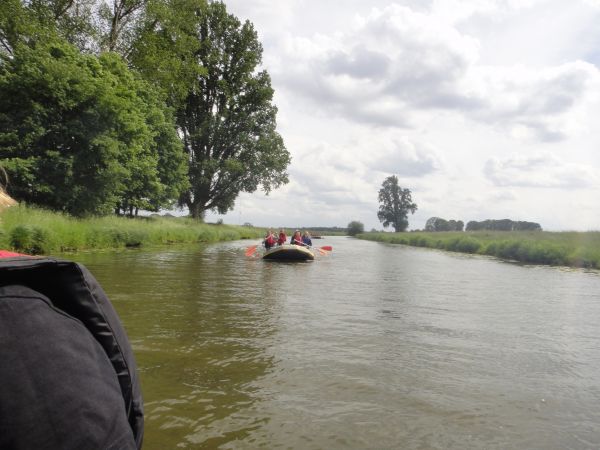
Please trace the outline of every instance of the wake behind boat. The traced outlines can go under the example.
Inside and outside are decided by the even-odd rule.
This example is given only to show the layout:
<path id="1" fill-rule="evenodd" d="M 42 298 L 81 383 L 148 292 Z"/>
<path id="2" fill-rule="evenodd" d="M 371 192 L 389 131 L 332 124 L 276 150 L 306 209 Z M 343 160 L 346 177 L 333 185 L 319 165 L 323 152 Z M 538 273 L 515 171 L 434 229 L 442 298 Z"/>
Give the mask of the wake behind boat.
<path id="1" fill-rule="evenodd" d="M 278 245 L 265 251 L 262 258 L 268 260 L 298 261 L 314 260 L 314 253 L 309 248 L 298 245 L 288 244 Z"/>

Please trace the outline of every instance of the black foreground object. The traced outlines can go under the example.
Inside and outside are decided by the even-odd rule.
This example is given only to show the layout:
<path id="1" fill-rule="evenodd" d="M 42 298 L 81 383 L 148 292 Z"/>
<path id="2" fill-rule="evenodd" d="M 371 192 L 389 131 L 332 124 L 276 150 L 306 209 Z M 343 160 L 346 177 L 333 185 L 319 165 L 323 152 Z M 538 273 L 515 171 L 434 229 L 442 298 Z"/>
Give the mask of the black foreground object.
<path id="1" fill-rule="evenodd" d="M 102 288 L 85 267 L 76 263 L 47 258 L 17 257 L 0 259 L 0 449 L 89 449 L 132 450 L 141 448 L 143 435 L 143 402 L 132 349 L 118 317 Z"/>

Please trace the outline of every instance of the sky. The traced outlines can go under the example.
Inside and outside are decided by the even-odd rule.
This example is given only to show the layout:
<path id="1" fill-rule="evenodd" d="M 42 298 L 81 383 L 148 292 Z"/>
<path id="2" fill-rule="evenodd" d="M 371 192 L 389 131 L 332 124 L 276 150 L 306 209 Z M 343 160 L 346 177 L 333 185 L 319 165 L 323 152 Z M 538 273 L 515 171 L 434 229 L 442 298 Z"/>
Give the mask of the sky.
<path id="1" fill-rule="evenodd" d="M 226 223 L 277 227 L 344 226 L 356 219 L 368 230 L 384 228 L 377 218 L 379 189 L 387 176 L 397 175 L 401 187 L 410 189 L 418 211 L 409 217 L 409 229 L 423 229 L 428 218 L 433 216 L 463 221 L 505 218 L 539 222 L 545 230 L 600 230 L 600 0 L 397 0 L 225 0 L 229 12 L 253 23 L 263 46 L 263 67 L 271 76 L 279 131 L 292 158 L 288 184 L 266 195 L 262 191 L 238 196 L 235 209 L 224 216 L 208 213 L 207 222 L 221 219 Z"/>

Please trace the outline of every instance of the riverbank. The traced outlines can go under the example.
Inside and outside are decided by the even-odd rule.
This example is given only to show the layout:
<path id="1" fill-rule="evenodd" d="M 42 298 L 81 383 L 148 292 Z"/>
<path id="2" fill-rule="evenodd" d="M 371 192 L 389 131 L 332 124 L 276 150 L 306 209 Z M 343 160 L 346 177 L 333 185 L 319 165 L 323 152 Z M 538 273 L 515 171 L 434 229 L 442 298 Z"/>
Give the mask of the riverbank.
<path id="1" fill-rule="evenodd" d="M 260 228 L 240 226 L 205 224 L 189 218 L 179 217 L 149 217 L 129 218 L 113 216 L 84 219 L 78 219 L 62 214 L 20 205 L 8 208 L 0 215 L 0 248 L 31 254 L 46 254 L 87 250 L 114 249 L 130 247 L 146 247 L 170 244 L 177 244 L 226 241 L 231 240 L 261 238 L 264 234 L 264 229 Z"/>
<path id="2" fill-rule="evenodd" d="M 440 249 L 449 251 L 494 256 L 502 259 L 518 261 L 529 264 L 537 264 L 554 265 L 600 269 L 600 232 L 501 232 L 479 231 L 477 232 L 452 232 L 364 233 L 356 236 L 361 239 L 397 244 Z"/>

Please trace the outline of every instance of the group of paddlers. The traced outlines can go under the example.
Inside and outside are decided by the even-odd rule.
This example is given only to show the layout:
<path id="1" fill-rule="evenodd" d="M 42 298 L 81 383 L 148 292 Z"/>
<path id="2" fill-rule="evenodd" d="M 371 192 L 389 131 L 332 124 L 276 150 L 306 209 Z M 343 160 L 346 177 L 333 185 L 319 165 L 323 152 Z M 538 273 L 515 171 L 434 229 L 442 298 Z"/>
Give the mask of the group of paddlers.
<path id="1" fill-rule="evenodd" d="M 276 238 L 271 228 L 268 230 L 263 243 L 265 248 L 269 249 L 277 245 L 281 246 L 287 242 L 287 236 L 284 229 L 280 228 L 277 238 Z M 312 246 L 312 242 L 310 234 L 308 231 L 300 232 L 300 230 L 296 230 L 291 237 L 289 244 L 298 245 L 308 247 Z"/>

